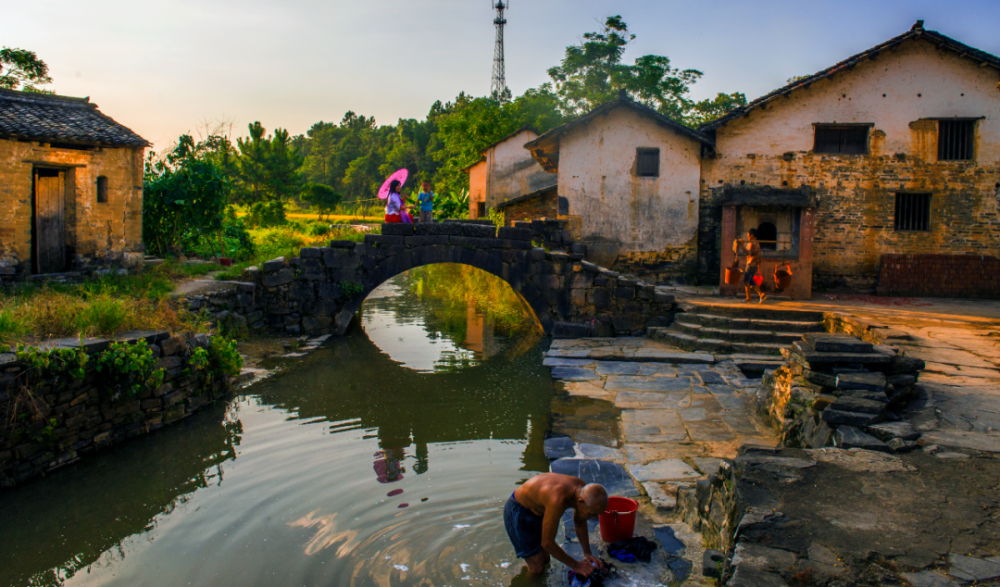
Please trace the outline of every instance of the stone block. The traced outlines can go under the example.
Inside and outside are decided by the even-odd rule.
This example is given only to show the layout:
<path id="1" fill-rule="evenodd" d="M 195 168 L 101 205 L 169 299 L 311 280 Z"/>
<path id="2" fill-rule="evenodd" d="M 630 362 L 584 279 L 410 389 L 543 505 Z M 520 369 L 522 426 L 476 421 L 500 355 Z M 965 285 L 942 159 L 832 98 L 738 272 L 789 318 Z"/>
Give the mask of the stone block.
<path id="1" fill-rule="evenodd" d="M 322 256 L 322 249 L 315 247 L 303 247 L 299 252 L 299 257 L 304 260 L 309 259 L 314 259 L 319 260 Z"/>
<path id="2" fill-rule="evenodd" d="M 617 299 L 624 300 L 633 299 L 635 296 L 635 291 L 634 287 L 620 286 L 620 285 L 614 289 L 614 297 Z"/>
<path id="3" fill-rule="evenodd" d="M 877 422 L 879 418 L 877 414 L 836 410 L 831 406 L 823 410 L 820 418 L 826 423 L 839 426 L 843 425 L 859 427 L 863 428 Z"/>
<path id="4" fill-rule="evenodd" d="M 532 279 L 537 287 L 542 290 L 551 289 L 559 289 L 561 286 L 560 281 L 560 277 L 556 275 L 535 275 Z"/>
<path id="5" fill-rule="evenodd" d="M 425 236 L 409 236 L 405 238 L 405 244 L 409 246 L 442 245 L 449 245 L 449 236 L 445 235 L 427 235 Z"/>
<path id="6" fill-rule="evenodd" d="M 185 353 L 188 349 L 187 341 L 180 336 L 173 336 L 159 343 L 163 356 L 171 356 Z"/>
<path id="7" fill-rule="evenodd" d="M 531 230 L 527 228 L 509 227 L 501 227 L 498 232 L 498 237 L 502 239 L 519 240 L 528 241 L 532 240 L 532 234 Z"/>
<path id="8" fill-rule="evenodd" d="M 401 236 L 401 237 L 412 236 L 415 231 L 414 225 L 407 223 L 383 223 L 381 231 L 382 235 Z M 364 242 L 368 242 L 367 237 Z"/>
<path id="9" fill-rule="evenodd" d="M 890 358 L 889 365 L 884 371 L 889 375 L 906 374 L 910 374 L 921 371 L 925 368 L 925 362 L 921 359 L 897 355 Z"/>
<path id="10" fill-rule="evenodd" d="M 496 226 L 491 225 L 465 224 L 461 224 L 462 228 L 462 235 L 468 237 L 489 239 L 496 238 Z"/>
<path id="11" fill-rule="evenodd" d="M 829 333 L 807 333 L 803 335 L 803 339 L 818 352 L 853 353 L 865 353 L 872 352 L 873 346 L 871 343 L 865 342 L 856 337 L 847 334 Z"/>
<path id="12" fill-rule="evenodd" d="M 876 392 L 883 392 L 886 384 L 886 378 L 884 374 L 880 372 L 865 372 L 863 373 L 843 373 L 837 375 L 835 385 L 838 389 L 847 390 L 860 390 Z"/>
<path id="13" fill-rule="evenodd" d="M 286 264 L 284 257 L 279 257 L 277 258 L 263 263 L 261 267 L 264 274 L 276 272 L 284 268 Z"/>
<path id="14" fill-rule="evenodd" d="M 265 274 L 262 282 L 265 287 L 276 287 L 290 283 L 295 279 L 291 269 L 286 268 L 269 274 Z"/>
<path id="15" fill-rule="evenodd" d="M 839 426 L 834 435 L 834 442 L 836 446 L 846 449 L 857 448 L 882 452 L 891 452 L 891 450 L 886 444 L 874 437 L 865 433 L 853 426 L 847 425 Z"/>
<path id="16" fill-rule="evenodd" d="M 823 373 L 807 369 L 803 371 L 803 377 L 810 382 L 823 387 L 836 388 L 837 376 L 832 374 Z"/>
<path id="17" fill-rule="evenodd" d="M 372 247 L 379 248 L 393 245 L 397 245 L 401 246 L 405 244 L 405 237 L 401 235 L 379 235 L 367 234 L 364 238 L 364 242 L 367 247 Z"/>
<path id="18" fill-rule="evenodd" d="M 563 322 L 554 322 L 552 333 L 553 338 L 583 338 L 592 336 L 592 326 L 587 323 L 582 324 Z"/>
<path id="19" fill-rule="evenodd" d="M 850 396 L 840 396 L 830 407 L 830 409 L 849 412 L 860 412 L 872 414 L 881 414 L 886 407 L 886 403 Z"/>
<path id="20" fill-rule="evenodd" d="M 873 425 L 867 428 L 868 433 L 886 442 L 894 438 L 899 438 L 906 441 L 916 440 L 922 435 L 912 424 L 906 421 L 899 421 L 897 422 L 885 422 Z"/>
<path id="21" fill-rule="evenodd" d="M 349 249 L 347 250 L 355 249 L 358 243 L 354 241 L 346 240 L 334 240 L 329 243 L 329 248 L 344 249 Z"/>

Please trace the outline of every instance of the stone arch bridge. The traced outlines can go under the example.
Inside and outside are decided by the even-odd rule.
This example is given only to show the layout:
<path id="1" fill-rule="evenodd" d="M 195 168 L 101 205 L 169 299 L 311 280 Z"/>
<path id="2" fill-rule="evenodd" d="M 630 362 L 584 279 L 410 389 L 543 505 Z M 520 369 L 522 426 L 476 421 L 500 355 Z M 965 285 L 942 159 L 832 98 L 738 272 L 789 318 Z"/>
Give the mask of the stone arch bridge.
<path id="1" fill-rule="evenodd" d="M 530 308 L 544 332 L 558 336 L 618 336 L 635 334 L 648 326 L 665 324 L 674 306 L 674 297 L 647 283 L 627 277 L 585 261 L 583 245 L 571 244 L 559 221 L 535 222 L 497 229 L 491 223 L 451 222 L 420 224 L 383 224 L 381 235 L 366 235 L 364 242 L 334 241 L 326 248 L 302 248 L 298 257 L 276 259 L 246 270 L 243 282 L 231 282 L 219 291 L 189 298 L 189 308 L 208 311 L 215 320 L 240 327 L 279 329 L 291 334 L 343 334 L 367 295 L 385 281 L 415 267 L 440 263 L 458 263 L 478 268 L 505 280 Z M 539 242 L 546 243 L 551 250 L 534 245 Z"/>

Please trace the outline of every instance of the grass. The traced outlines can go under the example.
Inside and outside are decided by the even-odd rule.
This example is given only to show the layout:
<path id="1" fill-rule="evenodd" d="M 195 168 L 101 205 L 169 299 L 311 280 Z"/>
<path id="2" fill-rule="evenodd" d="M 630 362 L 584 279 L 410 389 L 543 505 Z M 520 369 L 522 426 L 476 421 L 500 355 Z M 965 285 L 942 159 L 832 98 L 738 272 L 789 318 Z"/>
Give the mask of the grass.
<path id="1" fill-rule="evenodd" d="M 316 221 L 291 221 L 284 225 L 276 227 L 252 229 L 249 231 L 254 242 L 255 252 L 251 258 L 235 263 L 218 274 L 216 278 L 222 280 L 239 280 L 245 269 L 252 266 L 258 266 L 264 262 L 282 256 L 287 258 L 297 256 L 302 247 L 326 247 L 331 240 L 349 240 L 362 242 L 366 233 L 353 230 L 349 225 L 333 224 Z M 375 228 L 371 233 L 378 234 L 380 228 Z"/>
<path id="2" fill-rule="evenodd" d="M 181 331 L 206 331 L 209 325 L 194 314 L 177 308 L 167 299 L 177 279 L 199 275 L 221 268 L 217 265 L 209 264 L 185 265 L 167 261 L 135 275 L 107 275 L 88 280 L 80 284 L 59 284 L 27 285 L 4 291 L 0 295 L 0 343 L 23 342 L 55 337 L 109 337 L 139 329 Z"/>

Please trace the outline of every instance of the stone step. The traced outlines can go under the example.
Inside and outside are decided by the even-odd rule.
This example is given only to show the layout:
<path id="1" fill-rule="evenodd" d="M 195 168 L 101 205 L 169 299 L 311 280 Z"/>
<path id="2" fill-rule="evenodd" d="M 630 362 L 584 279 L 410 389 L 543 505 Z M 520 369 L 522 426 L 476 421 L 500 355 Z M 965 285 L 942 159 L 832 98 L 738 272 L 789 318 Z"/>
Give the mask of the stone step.
<path id="1" fill-rule="evenodd" d="M 675 321 L 687 324 L 697 324 L 703 326 L 730 330 L 734 329 L 743 330 L 755 330 L 769 332 L 793 332 L 797 333 L 816 332 L 825 332 L 822 321 L 775 320 L 750 318 L 735 318 L 730 316 L 693 312 L 682 312 L 675 315 Z"/>
<path id="2" fill-rule="evenodd" d="M 759 305 L 755 303 L 743 304 L 715 304 L 700 302 L 685 302 L 678 304 L 678 308 L 687 313 L 706 314 L 736 318 L 745 318 L 763 320 L 796 321 L 807 322 L 821 322 L 823 318 L 823 312 L 800 310 L 792 310 L 766 305 Z"/>
<path id="3" fill-rule="evenodd" d="M 793 331 L 771 331 L 740 329 L 722 329 L 684 322 L 677 320 L 674 325 L 675 330 L 701 338 L 707 338 L 727 340 L 731 342 L 760 343 L 779 343 L 785 345 L 789 345 L 796 341 L 802 340 L 802 333 Z"/>
<path id="4" fill-rule="evenodd" d="M 736 342 L 715 338 L 699 338 L 672 328 L 651 328 L 647 336 L 688 351 L 699 351 L 716 354 L 742 353 L 780 356 L 781 349 L 789 345 L 777 343 L 752 343 Z"/>

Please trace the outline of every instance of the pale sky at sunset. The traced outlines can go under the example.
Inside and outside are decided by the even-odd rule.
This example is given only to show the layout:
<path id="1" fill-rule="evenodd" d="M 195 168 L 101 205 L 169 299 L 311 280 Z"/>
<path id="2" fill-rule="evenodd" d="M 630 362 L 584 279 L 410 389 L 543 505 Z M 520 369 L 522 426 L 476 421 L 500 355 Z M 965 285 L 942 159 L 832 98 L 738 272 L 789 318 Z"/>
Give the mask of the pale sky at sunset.
<path id="1" fill-rule="evenodd" d="M 3 0 L 0 45 L 34 50 L 50 67 L 57 94 L 89 97 L 108 114 L 163 149 L 181 133 L 197 130 L 201 122 L 225 118 L 235 121 L 235 133 L 242 136 L 248 123 L 259 119 L 269 131 L 279 125 L 298 135 L 320 120 L 339 122 L 346 110 L 375 117 L 380 124 L 394 123 L 399 118 L 423 118 L 434 100 L 450 101 L 462 90 L 478 96 L 489 93 L 494 37 L 490 0 L 130 0 Z M 546 70 L 560 61 L 566 46 L 576 43 L 584 32 L 596 30 L 603 17 L 620 13 L 638 38 L 625 57 L 628 61 L 647 53 L 667 55 L 675 67 L 700 69 L 705 75 L 692 91 L 697 99 L 722 91 L 744 91 L 750 100 L 779 86 L 790 76 L 812 73 L 907 30 L 920 17 L 927 27 L 993 54 L 1000 54 L 1000 0 L 737 1 L 733 0 L 513 0 L 505 35 L 507 83 L 515 95 L 548 80 Z"/>

